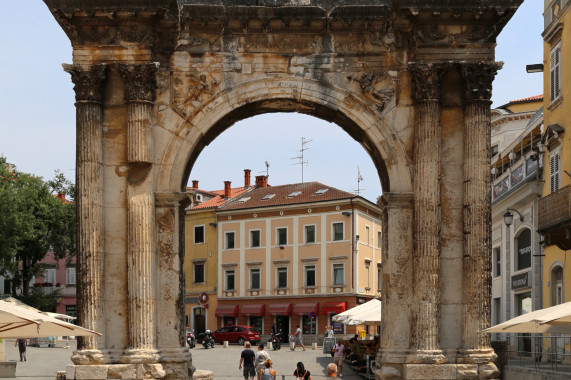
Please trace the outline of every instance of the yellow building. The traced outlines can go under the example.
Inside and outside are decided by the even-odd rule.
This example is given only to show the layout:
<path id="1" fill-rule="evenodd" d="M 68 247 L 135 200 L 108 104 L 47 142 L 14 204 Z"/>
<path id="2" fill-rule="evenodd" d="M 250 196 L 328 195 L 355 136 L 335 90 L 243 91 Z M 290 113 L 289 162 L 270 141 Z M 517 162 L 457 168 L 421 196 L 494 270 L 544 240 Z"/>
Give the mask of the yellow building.
<path id="1" fill-rule="evenodd" d="M 214 191 L 206 191 L 198 188 L 198 181 L 193 181 L 193 186 L 187 190 L 191 204 L 186 210 L 185 221 L 185 303 L 186 325 L 188 329 L 193 329 L 198 333 L 203 332 L 207 329 L 214 330 L 217 322 L 213 312 L 218 305 L 217 296 L 217 268 L 218 264 L 217 255 L 218 248 L 217 243 L 217 221 L 216 208 L 221 205 L 251 188 L 250 183 L 250 170 L 246 169 L 245 174 L 245 183 L 243 187 L 231 188 L 231 184 L 228 180 L 224 184 L 224 190 Z"/>
<path id="2" fill-rule="evenodd" d="M 566 132 L 571 126 L 571 14 L 571 0 L 545 0 L 544 22 L 545 28 L 543 33 L 544 41 L 544 129 L 542 139 L 545 151 L 544 158 L 544 175 L 543 196 L 538 203 L 538 230 L 543 236 L 543 305 L 547 307 L 566 302 L 571 300 L 571 266 L 567 267 L 567 253 L 571 246 L 571 158 L 571 132 Z"/>
<path id="3" fill-rule="evenodd" d="M 358 304 L 380 296 L 381 254 L 382 231 L 379 207 L 363 198 L 316 182 L 302 183 L 269 187 L 265 176 L 257 176 L 256 187 L 218 208 L 218 306 L 214 312 L 219 327 L 236 324 L 256 326 L 262 334 L 269 334 L 272 324 L 284 331 L 286 336 L 300 326 L 311 342 L 322 335 L 327 325 L 331 325 L 337 336 L 356 333 L 357 328 L 332 322 L 332 316 Z"/>

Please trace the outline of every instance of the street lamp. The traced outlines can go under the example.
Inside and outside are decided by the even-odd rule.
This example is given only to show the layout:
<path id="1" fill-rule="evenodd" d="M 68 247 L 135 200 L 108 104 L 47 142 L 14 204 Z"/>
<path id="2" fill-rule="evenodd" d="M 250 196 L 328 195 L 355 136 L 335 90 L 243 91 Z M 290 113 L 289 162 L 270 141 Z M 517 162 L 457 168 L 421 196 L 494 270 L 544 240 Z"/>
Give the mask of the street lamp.
<path id="1" fill-rule="evenodd" d="M 521 222 L 523 222 L 523 217 L 520 212 L 515 209 L 509 208 L 507 208 L 507 210 L 505 214 L 504 215 L 504 222 L 507 227 L 511 226 L 513 222 L 513 214 L 509 211 L 513 211 L 515 212 L 519 215 L 520 221 Z"/>

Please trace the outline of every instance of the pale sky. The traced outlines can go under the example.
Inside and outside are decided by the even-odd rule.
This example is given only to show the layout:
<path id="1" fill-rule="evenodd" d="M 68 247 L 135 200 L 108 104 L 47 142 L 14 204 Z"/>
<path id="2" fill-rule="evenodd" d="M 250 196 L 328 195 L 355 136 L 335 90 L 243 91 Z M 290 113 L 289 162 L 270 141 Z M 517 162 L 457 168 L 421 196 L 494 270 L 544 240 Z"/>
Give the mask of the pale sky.
<path id="1" fill-rule="evenodd" d="M 42 1 L 38 0 L 0 1 L 0 14 L 4 15 L 0 28 L 0 129 L 0 152 L 21 171 L 35 174 L 48 179 L 53 177 L 54 170 L 58 169 L 74 181 L 75 153 L 75 114 L 73 86 L 69 75 L 62 70 L 61 63 L 72 63 L 70 42 Z M 357 190 L 357 166 L 362 172 L 361 195 L 373 202 L 382 193 L 379 178 L 370 158 L 361 146 L 349 137 L 340 127 L 309 116 L 297 114 L 266 114 L 239 122 L 222 134 L 203 151 L 191 172 L 190 179 L 198 179 L 203 190 L 223 189 L 223 181 L 230 180 L 233 186 L 241 186 L 243 182 L 243 169 L 252 169 L 252 175 L 265 174 L 265 161 L 270 162 L 269 183 L 275 185 L 301 182 L 301 167 L 290 158 L 298 156 L 302 136 L 313 141 L 306 145 L 304 181 L 318 181 L 349 192 Z M 493 107 L 502 105 L 512 100 L 542 94 L 542 74 L 527 74 L 524 65 L 543 62 L 542 51 L 543 2 L 538 0 L 526 0 L 499 36 L 496 59 L 506 63 L 494 82 Z"/>

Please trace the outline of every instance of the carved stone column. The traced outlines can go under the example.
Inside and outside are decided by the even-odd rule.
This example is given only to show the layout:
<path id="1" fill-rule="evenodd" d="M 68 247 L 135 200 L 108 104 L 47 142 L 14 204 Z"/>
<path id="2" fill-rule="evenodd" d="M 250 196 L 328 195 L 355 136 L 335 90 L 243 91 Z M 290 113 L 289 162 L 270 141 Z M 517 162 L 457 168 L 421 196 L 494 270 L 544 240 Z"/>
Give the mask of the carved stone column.
<path id="1" fill-rule="evenodd" d="M 158 288 L 160 296 L 157 301 L 158 313 L 158 325 L 157 344 L 159 351 L 160 361 L 169 379 L 191 379 L 194 371 L 191 354 L 187 347 L 185 338 L 184 291 L 184 217 L 183 203 L 188 199 L 187 193 L 155 193 L 157 237 L 158 271 Z"/>
<path id="2" fill-rule="evenodd" d="M 103 301 L 104 297 L 103 276 L 104 253 L 103 208 L 103 149 L 102 126 L 103 115 L 102 102 L 102 87 L 106 74 L 107 66 L 102 64 L 85 67 L 65 64 L 63 69 L 71 75 L 76 95 L 76 183 L 77 193 L 75 198 L 77 214 L 77 250 L 76 263 L 78 274 L 77 295 L 78 317 L 79 325 L 103 334 L 103 337 L 78 337 L 78 351 L 74 352 L 72 359 L 76 364 L 99 364 L 106 362 L 101 351 L 104 340 L 104 314 Z"/>
<path id="3" fill-rule="evenodd" d="M 411 326 L 411 312 L 410 307 L 413 301 L 412 288 L 412 256 L 413 246 L 411 237 L 413 236 L 413 193 L 395 193 L 385 192 L 379 200 L 379 204 L 383 211 L 383 234 L 382 261 L 382 288 L 383 302 L 381 324 L 381 351 L 376 359 L 383 364 L 380 373 L 381 378 L 393 379 L 401 377 L 403 372 L 403 366 L 410 351 L 411 338 L 410 334 Z"/>
<path id="4" fill-rule="evenodd" d="M 462 74 L 465 80 L 467 102 L 465 110 L 464 165 L 464 241 L 463 282 L 464 297 L 463 316 L 464 321 L 463 338 L 463 363 L 487 364 L 496 356 L 490 346 L 489 335 L 480 331 L 490 326 L 491 271 L 491 191 L 489 163 L 491 136 L 490 103 L 492 82 L 501 64 L 490 62 L 488 63 L 462 63 Z"/>
<path id="5" fill-rule="evenodd" d="M 152 185 L 152 151 L 150 142 L 151 132 L 150 128 L 153 118 L 152 112 L 154 106 L 156 82 L 155 77 L 157 64 L 128 64 L 116 63 L 115 66 L 122 78 L 125 85 L 125 99 L 128 103 L 127 148 L 127 160 L 130 164 L 129 168 L 127 193 L 128 245 L 127 259 L 128 267 L 127 285 L 128 295 L 128 324 L 129 328 L 128 339 L 129 347 L 125 351 L 121 360 L 125 363 L 157 363 L 159 359 L 156 342 L 156 277 L 154 271 L 156 267 L 154 230 L 155 220 L 155 209 Z"/>
<path id="6" fill-rule="evenodd" d="M 415 244 L 413 268 L 413 276 L 414 302 L 410 305 L 414 308 L 412 332 L 412 347 L 417 351 L 407 359 L 409 363 L 441 363 L 446 360 L 440 349 L 440 255 L 441 224 L 440 193 L 441 127 L 440 123 L 441 111 L 441 80 L 445 68 L 441 65 L 418 63 L 410 63 L 409 68 L 416 86 L 416 92 L 414 154 L 414 240 Z"/>

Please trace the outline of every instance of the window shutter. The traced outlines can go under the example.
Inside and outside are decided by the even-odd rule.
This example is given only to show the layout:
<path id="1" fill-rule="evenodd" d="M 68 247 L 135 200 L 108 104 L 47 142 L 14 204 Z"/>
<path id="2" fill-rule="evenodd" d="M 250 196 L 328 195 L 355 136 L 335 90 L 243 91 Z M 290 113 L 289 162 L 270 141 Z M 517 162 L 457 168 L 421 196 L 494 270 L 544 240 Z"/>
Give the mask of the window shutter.
<path id="1" fill-rule="evenodd" d="M 550 92 L 551 102 L 559 98 L 561 91 L 561 67 L 560 63 L 561 57 L 561 49 L 560 45 L 553 48 L 550 54 Z"/>
<path id="2" fill-rule="evenodd" d="M 557 154 L 553 154 L 550 158 L 550 187 L 551 193 L 552 193 L 558 190 L 560 186 L 560 174 L 559 176 L 560 168 L 560 155 L 558 152 Z"/>

